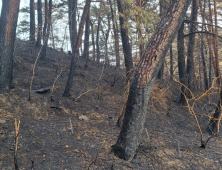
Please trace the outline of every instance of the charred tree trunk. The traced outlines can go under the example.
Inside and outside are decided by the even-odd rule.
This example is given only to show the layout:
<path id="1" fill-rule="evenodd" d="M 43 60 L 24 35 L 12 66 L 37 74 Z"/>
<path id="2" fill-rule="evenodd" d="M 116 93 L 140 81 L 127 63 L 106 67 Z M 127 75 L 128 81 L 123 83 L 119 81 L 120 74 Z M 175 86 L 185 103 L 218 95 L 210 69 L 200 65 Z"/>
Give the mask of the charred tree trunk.
<path id="1" fill-rule="evenodd" d="M 72 53 L 74 53 L 75 49 L 75 47 L 77 39 L 77 23 L 76 19 L 77 5 L 77 0 L 68 0 L 68 8 L 69 24 L 70 37 L 71 45 Z"/>
<path id="2" fill-rule="evenodd" d="M 65 90 L 63 94 L 64 97 L 68 97 L 70 94 L 70 89 L 72 88 L 73 80 L 75 72 L 76 65 L 76 61 L 78 54 L 79 49 L 81 45 L 81 42 L 84 28 L 85 22 L 90 6 L 91 0 L 86 0 L 86 1 L 83 11 L 81 19 L 79 26 L 79 30 L 78 31 L 76 44 L 74 48 L 75 50 L 72 55 L 71 62 L 70 70 L 66 86 Z"/>
<path id="3" fill-rule="evenodd" d="M 89 11 L 86 18 L 85 31 L 84 46 L 84 52 L 83 57 L 86 62 L 86 65 L 85 65 L 87 68 L 89 57 L 89 33 L 90 29 L 89 31 L 90 23 L 90 11 L 88 10 Z"/>
<path id="4" fill-rule="evenodd" d="M 105 64 L 108 65 L 110 64 L 108 53 L 108 43 L 110 28 L 110 16 L 109 15 L 107 16 L 108 22 L 108 28 L 105 34 Z"/>
<path id="5" fill-rule="evenodd" d="M 120 27 L 121 33 L 122 43 L 124 56 L 125 62 L 126 71 L 126 75 L 128 82 L 131 79 L 133 71 L 132 72 L 133 68 L 132 51 L 131 47 L 128 33 L 128 29 L 124 27 L 124 23 L 128 22 L 127 21 L 125 17 L 119 16 Z M 120 13 L 124 14 L 125 7 L 124 6 L 122 1 L 121 0 L 117 0 L 118 10 Z"/>
<path id="6" fill-rule="evenodd" d="M 41 0 L 38 0 L 37 2 L 37 6 L 38 20 L 37 36 L 36 47 L 40 47 L 41 46 L 42 32 L 42 4 Z"/>
<path id="7" fill-rule="evenodd" d="M 112 3 L 111 0 L 109 0 L 110 7 L 111 11 L 111 14 L 113 26 L 114 37 L 115 43 L 115 49 L 116 63 L 116 67 L 120 67 L 120 62 L 119 47 L 119 41 L 118 30 L 118 26 L 117 22 L 115 18 L 115 14 L 114 16 L 115 13 L 112 7 Z"/>
<path id="8" fill-rule="evenodd" d="M 186 105 L 185 94 L 186 77 L 185 64 L 185 56 L 184 39 L 184 22 L 182 22 L 181 26 L 178 32 L 177 41 L 178 60 L 179 77 L 179 79 L 181 83 L 182 84 L 180 89 L 181 93 L 179 103 L 182 105 Z"/>
<path id="9" fill-rule="evenodd" d="M 95 54 L 95 46 L 94 35 L 94 31 L 92 22 L 90 21 L 91 32 L 92 38 L 93 52 L 93 61 L 97 60 L 96 59 Z"/>
<path id="10" fill-rule="evenodd" d="M 188 47 L 187 52 L 187 78 L 187 86 L 192 92 L 194 89 L 194 52 L 195 38 L 195 34 L 191 34 L 189 37 Z M 198 7 L 197 0 L 192 0 L 192 4 L 191 19 L 190 27 L 189 32 L 192 33 L 195 31 L 195 24 L 193 24 L 197 21 L 197 17 Z M 191 95 L 189 91 L 187 91 L 187 97 L 191 98 Z"/>
<path id="11" fill-rule="evenodd" d="M 35 42 L 35 11 L 34 4 L 34 0 L 30 0 L 30 40 L 31 42 Z"/>
<path id="12" fill-rule="evenodd" d="M 16 30 L 18 17 L 20 0 L 3 0 L 2 3 L 2 7 L 0 19 L 0 88 L 2 88 L 11 89 L 13 86 L 12 82 L 13 76 L 12 78 L 13 68 L 13 61 L 14 43 L 16 36 Z"/>
<path id="13" fill-rule="evenodd" d="M 45 59 L 46 55 L 46 51 L 48 43 L 48 39 L 50 34 L 51 18 L 52 2 L 52 0 L 49 0 L 49 5 L 47 5 L 47 0 L 46 0 L 45 5 L 45 16 L 46 14 L 45 19 L 44 29 L 43 36 L 43 46 L 41 56 L 40 60 L 41 59 Z"/>
<path id="14" fill-rule="evenodd" d="M 132 160 L 137 149 L 141 138 L 144 127 L 145 119 L 146 116 L 149 98 L 153 85 L 155 79 L 161 66 L 165 59 L 165 55 L 177 32 L 180 26 L 182 21 L 186 14 L 187 9 L 191 1 L 192 0 L 171 0 L 168 5 L 162 17 L 155 30 L 154 34 L 151 38 L 145 50 L 144 54 L 142 58 L 139 62 L 132 79 L 130 87 L 129 94 L 126 106 L 124 118 L 122 128 L 116 144 L 112 146 L 112 150 L 116 156 L 122 159 L 127 160 Z"/>
<path id="15" fill-rule="evenodd" d="M 101 0 L 100 5 L 100 7 L 98 17 L 97 29 L 96 40 L 96 46 L 97 58 L 97 62 L 99 66 L 100 60 L 100 53 L 99 40 L 100 30 L 101 20 L 101 16 L 102 8 L 103 0 Z"/>

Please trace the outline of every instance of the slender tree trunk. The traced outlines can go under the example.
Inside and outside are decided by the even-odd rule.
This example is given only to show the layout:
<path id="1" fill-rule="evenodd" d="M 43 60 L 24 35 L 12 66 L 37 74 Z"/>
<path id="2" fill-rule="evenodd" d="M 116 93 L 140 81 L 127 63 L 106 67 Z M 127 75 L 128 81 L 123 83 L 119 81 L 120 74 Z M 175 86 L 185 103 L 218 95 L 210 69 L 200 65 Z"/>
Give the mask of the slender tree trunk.
<path id="1" fill-rule="evenodd" d="M 125 62 L 126 71 L 126 75 L 128 82 L 131 79 L 133 71 L 132 72 L 133 68 L 132 51 L 131 47 L 128 33 L 128 29 L 124 27 L 124 23 L 126 23 L 127 22 L 126 17 L 119 16 L 120 27 L 121 33 L 122 43 L 124 56 Z M 121 0 L 117 0 L 118 10 L 120 13 L 124 14 L 125 7 L 124 6 L 123 2 Z"/>
<path id="2" fill-rule="evenodd" d="M 160 12 L 159 16 L 161 17 L 164 10 L 162 10 L 166 8 L 166 2 L 163 2 L 163 0 L 159 0 Z M 164 62 L 161 67 L 157 76 L 158 79 L 162 79 L 164 74 Z"/>
<path id="3" fill-rule="evenodd" d="M 187 82 L 187 86 L 192 92 L 194 89 L 194 54 L 195 38 L 195 34 L 191 34 L 189 37 L 188 47 L 187 52 Z M 192 0 L 192 4 L 191 19 L 190 27 L 189 32 L 191 33 L 195 31 L 195 26 L 194 22 L 198 21 L 197 20 L 198 5 L 197 0 Z M 191 95 L 189 91 L 187 91 L 187 97 L 191 98 Z"/>
<path id="4" fill-rule="evenodd" d="M 110 64 L 108 54 L 108 41 L 110 29 L 110 17 L 108 14 L 107 18 L 108 22 L 108 28 L 106 33 L 105 34 L 105 64 L 108 65 Z"/>
<path id="5" fill-rule="evenodd" d="M 36 47 L 40 47 L 41 46 L 42 32 L 42 4 L 41 0 L 38 0 L 37 2 L 37 6 L 38 20 L 37 36 Z"/>
<path id="6" fill-rule="evenodd" d="M 34 0 L 30 0 L 30 40 L 31 42 L 35 42 L 35 11 L 34 4 Z"/>
<path id="7" fill-rule="evenodd" d="M 13 76 L 12 78 L 13 68 L 13 61 L 14 43 L 16 36 L 16 30 L 18 17 L 20 0 L 2 0 L 2 7 L 0 19 L 0 88 L 2 88 L 11 89 L 13 86 L 12 82 Z"/>
<path id="8" fill-rule="evenodd" d="M 219 61 L 219 57 L 218 42 L 218 34 L 217 19 L 217 11 L 216 0 L 214 0 L 214 11 L 215 27 L 215 35 L 217 36 L 214 36 L 214 42 L 215 44 L 214 49 L 215 53 L 216 69 L 216 77 L 218 77 L 217 82 L 218 82 L 218 86 L 220 86 L 220 78 L 221 80 L 220 75 Z"/>
<path id="9" fill-rule="evenodd" d="M 49 0 L 49 5 L 47 5 L 47 0 L 46 0 L 45 5 L 45 16 L 46 14 L 45 19 L 44 29 L 43 36 L 44 34 L 43 39 L 43 46 L 41 56 L 40 60 L 41 59 L 45 59 L 46 55 L 46 51 L 48 43 L 49 36 L 50 34 L 51 18 L 52 2 L 52 0 Z"/>
<path id="10" fill-rule="evenodd" d="M 88 10 L 89 11 L 86 18 L 85 31 L 84 46 L 84 52 L 83 56 L 85 61 L 86 61 L 86 65 L 85 65 L 87 68 L 87 64 L 89 59 L 89 33 L 90 29 L 89 31 L 90 21 L 90 11 Z"/>
<path id="11" fill-rule="evenodd" d="M 99 39 L 100 30 L 101 20 L 101 15 L 103 3 L 103 0 L 101 0 L 100 5 L 100 7 L 98 16 L 97 31 L 96 40 L 96 44 L 97 58 L 97 62 L 99 66 L 100 60 L 100 54 Z"/>
<path id="12" fill-rule="evenodd" d="M 202 35 L 201 38 L 201 55 L 203 68 L 204 78 L 204 87 L 205 91 L 209 89 L 207 74 L 206 64 L 205 60 L 204 51 L 204 40 L 203 36 L 205 35 Z M 200 6 L 202 17 L 202 22 L 204 25 L 205 21 L 205 12 L 206 4 L 206 0 L 204 0 L 204 4 L 202 9 L 202 3 Z M 204 27 L 202 24 L 202 31 L 204 31 Z"/>
<path id="13" fill-rule="evenodd" d="M 91 32 L 92 38 L 93 52 L 93 61 L 97 60 L 96 59 L 95 54 L 95 46 L 94 35 L 94 31 L 92 22 L 90 21 Z"/>
<path id="14" fill-rule="evenodd" d="M 171 0 L 167 6 L 163 16 L 157 26 L 155 30 L 154 34 L 151 38 L 145 50 L 144 54 L 142 58 L 139 62 L 132 79 L 130 87 L 129 94 L 126 106 L 124 118 L 122 128 L 116 144 L 111 147 L 115 155 L 120 158 L 126 160 L 132 160 L 139 145 L 143 130 L 146 116 L 149 98 L 153 85 L 155 79 L 161 66 L 165 59 L 165 55 L 177 32 L 180 26 L 182 21 L 186 14 L 187 9 L 191 1 L 192 0 Z"/>
<path id="15" fill-rule="evenodd" d="M 83 11 L 81 19 L 79 26 L 79 30 L 77 36 L 76 44 L 74 48 L 75 50 L 72 55 L 70 70 L 66 86 L 65 90 L 63 94 L 64 97 L 68 97 L 70 94 L 70 89 L 72 88 L 73 80 L 75 72 L 76 64 L 76 59 L 78 55 L 78 53 L 81 43 L 83 33 L 85 22 L 90 6 L 91 0 L 86 0 L 86 1 Z"/>
<path id="16" fill-rule="evenodd" d="M 186 105 L 186 102 L 184 94 L 185 94 L 186 77 L 185 62 L 185 56 L 184 39 L 184 22 L 182 22 L 181 26 L 178 32 L 177 39 L 177 43 L 178 59 L 178 63 L 179 75 L 179 79 L 181 83 L 182 84 L 183 84 L 180 89 L 181 93 L 179 103 L 182 105 Z"/>
<path id="17" fill-rule="evenodd" d="M 120 67 L 120 62 L 119 47 L 119 41 L 118 30 L 118 26 L 117 22 L 115 18 L 115 10 L 113 10 L 112 5 L 112 4 L 111 0 L 109 0 L 110 7 L 111 11 L 111 14 L 113 26 L 114 37 L 115 43 L 115 49 L 116 63 L 116 67 Z M 114 2 L 115 4 L 115 1 Z"/>
<path id="18" fill-rule="evenodd" d="M 77 39 L 77 23 L 76 19 L 77 5 L 77 0 L 68 0 L 69 21 L 69 26 L 70 36 L 71 46 L 72 52 L 73 54 L 75 50 L 75 46 Z"/>

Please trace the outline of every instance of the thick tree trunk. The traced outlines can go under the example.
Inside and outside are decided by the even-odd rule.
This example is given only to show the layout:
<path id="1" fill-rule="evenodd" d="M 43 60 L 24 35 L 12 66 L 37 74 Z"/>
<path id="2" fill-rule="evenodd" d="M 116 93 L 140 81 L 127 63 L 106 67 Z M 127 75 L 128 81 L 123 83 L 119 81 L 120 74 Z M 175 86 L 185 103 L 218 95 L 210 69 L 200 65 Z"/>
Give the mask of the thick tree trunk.
<path id="1" fill-rule="evenodd" d="M 34 0 L 30 0 L 30 40 L 31 42 L 35 42 L 35 11 L 34 4 Z"/>
<path id="2" fill-rule="evenodd" d="M 115 43 L 115 49 L 116 63 L 116 67 L 120 67 L 120 62 L 119 47 L 119 41 L 118 30 L 118 26 L 117 22 L 115 18 L 115 10 L 113 10 L 112 5 L 112 4 L 111 0 L 109 0 L 110 7 L 111 11 L 111 14 L 113 26 L 114 37 Z M 114 2 L 115 4 L 115 1 Z"/>
<path id="3" fill-rule="evenodd" d="M 13 68 L 13 61 L 14 43 L 16 36 L 17 19 L 18 19 L 19 8 L 20 0 L 3 0 L 2 3 L 2 8 L 0 20 L 0 88 L 4 88 L 9 89 L 13 87 L 12 81 L 13 77 L 12 78 Z"/>
<path id="4" fill-rule="evenodd" d="M 72 55 L 71 62 L 70 70 L 67 82 L 64 93 L 63 94 L 64 97 L 68 97 L 70 94 L 70 89 L 72 88 L 73 80 L 75 72 L 76 65 L 76 61 L 79 49 L 81 45 L 81 42 L 84 29 L 85 22 L 90 6 L 91 0 L 86 0 L 86 1 L 83 11 L 81 19 L 79 26 L 79 30 L 77 36 L 76 44 L 74 48 L 75 50 Z"/>
<path id="5" fill-rule="evenodd" d="M 100 5 L 100 7 L 98 17 L 97 29 L 96 40 L 96 46 L 97 58 L 97 62 L 99 66 L 100 60 L 100 52 L 99 39 L 100 31 L 101 19 L 101 15 L 103 3 L 103 0 L 101 0 Z"/>
<path id="6" fill-rule="evenodd" d="M 42 32 L 42 4 L 41 0 L 38 0 L 37 2 L 37 6 L 38 20 L 37 36 L 36 47 L 40 47 L 41 46 Z"/>
<path id="7" fill-rule="evenodd" d="M 189 37 L 188 47 L 187 52 L 187 82 L 187 86 L 192 92 L 194 89 L 194 54 L 195 38 L 195 34 L 191 34 Z M 195 26 L 194 22 L 198 21 L 197 20 L 197 16 L 198 8 L 197 0 L 192 0 L 192 4 L 191 19 L 190 28 L 189 32 L 192 33 L 195 31 Z M 191 98 L 191 95 L 189 91 L 187 91 L 187 97 Z"/>
<path id="8" fill-rule="evenodd" d="M 144 127 L 145 119 L 146 116 L 149 98 L 153 85 L 153 83 L 161 66 L 164 61 L 166 52 L 167 52 L 169 46 L 172 42 L 180 26 L 182 21 L 186 14 L 186 12 L 191 0 L 171 0 L 168 5 L 165 11 L 163 16 L 157 26 L 154 34 L 151 38 L 145 50 L 144 54 L 142 58 L 139 62 L 137 67 L 135 71 L 131 82 L 129 94 L 126 106 L 124 118 L 122 128 L 116 144 L 112 146 L 112 150 L 116 156 L 122 159 L 128 160 L 132 160 L 137 149 L 141 138 Z"/>
<path id="9" fill-rule="evenodd" d="M 124 23 L 128 22 L 127 21 L 125 17 L 119 16 L 120 27 L 121 33 L 122 43 L 124 56 L 126 71 L 126 75 L 128 82 L 131 79 L 133 71 L 133 64 L 132 55 L 132 51 L 131 47 L 128 33 L 128 29 L 124 27 Z M 124 6 L 122 1 L 121 0 L 117 0 L 118 10 L 120 13 L 124 14 L 125 7 Z"/>

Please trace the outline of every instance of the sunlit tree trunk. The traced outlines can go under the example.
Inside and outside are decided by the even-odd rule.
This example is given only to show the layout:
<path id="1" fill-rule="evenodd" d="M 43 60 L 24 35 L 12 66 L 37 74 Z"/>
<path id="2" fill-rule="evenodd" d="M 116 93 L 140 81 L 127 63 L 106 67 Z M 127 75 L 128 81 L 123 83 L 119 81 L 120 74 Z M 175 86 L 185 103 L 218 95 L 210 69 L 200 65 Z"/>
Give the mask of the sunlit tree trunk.
<path id="1" fill-rule="evenodd" d="M 13 68 L 13 61 L 14 43 L 16 36 L 16 30 L 18 17 L 20 0 L 2 0 L 2 7 L 0 19 L 0 88 L 2 88 L 11 89 L 13 86 L 12 82 L 13 76 L 12 78 Z"/>
<path id="2" fill-rule="evenodd" d="M 187 9 L 191 1 L 192 0 L 171 0 L 167 6 L 162 18 L 156 27 L 155 31 L 148 44 L 146 48 L 143 56 L 139 62 L 137 67 L 134 72 L 132 80 L 130 86 L 129 94 L 126 106 L 124 118 L 122 128 L 116 144 L 112 146 L 112 150 L 116 156 L 122 159 L 127 160 L 132 160 L 139 145 L 143 130 L 146 116 L 149 98 L 153 85 L 155 79 L 161 66 L 164 61 L 166 53 L 175 36 L 176 35 L 184 17 L 185 17 Z"/>

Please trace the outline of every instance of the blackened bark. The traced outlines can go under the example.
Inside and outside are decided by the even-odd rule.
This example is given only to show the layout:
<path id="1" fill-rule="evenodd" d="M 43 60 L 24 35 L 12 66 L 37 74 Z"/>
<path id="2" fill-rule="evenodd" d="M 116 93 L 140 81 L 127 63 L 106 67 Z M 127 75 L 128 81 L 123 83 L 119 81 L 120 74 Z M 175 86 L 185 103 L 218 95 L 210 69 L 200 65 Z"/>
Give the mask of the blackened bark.
<path id="1" fill-rule="evenodd" d="M 102 3 L 103 5 L 103 0 L 101 0 L 100 5 L 100 7 L 98 17 L 97 29 L 96 40 L 96 46 L 97 58 L 97 62 L 99 66 L 100 60 L 100 52 L 99 39 L 100 31 L 101 19 L 102 5 L 103 7 Z"/>
<path id="2" fill-rule="evenodd" d="M 155 79 L 161 66 L 164 61 L 166 52 L 167 52 L 169 46 L 172 42 L 180 26 L 182 21 L 186 14 L 187 9 L 191 1 L 192 0 L 171 0 L 168 5 L 165 11 L 163 16 L 157 26 L 155 31 L 148 44 L 145 50 L 144 54 L 142 58 L 139 62 L 132 79 L 130 87 L 129 94 L 126 106 L 122 128 L 116 144 L 112 146 L 112 150 L 116 156 L 122 159 L 127 160 L 132 160 L 138 147 L 142 134 L 144 128 L 145 118 L 146 116 L 149 98 L 153 85 Z"/>
<path id="3" fill-rule="evenodd" d="M 109 13 L 107 17 L 108 23 L 108 28 L 106 33 L 105 34 L 105 64 L 108 65 L 110 64 L 108 54 L 108 41 L 110 29 L 110 18 Z"/>
<path id="4" fill-rule="evenodd" d="M 194 89 L 194 54 L 195 38 L 195 34 L 191 34 L 189 37 L 188 47 L 187 52 L 187 82 L 187 86 L 192 92 Z M 197 17 L 198 7 L 197 0 L 192 0 L 192 4 L 191 19 L 190 27 L 189 32 L 191 33 L 195 31 L 195 24 L 193 24 L 197 21 Z M 189 91 L 187 91 L 187 97 L 191 98 L 191 95 Z"/>
<path id="5" fill-rule="evenodd" d="M 44 29 L 45 33 L 43 31 L 43 45 L 41 54 L 41 58 L 39 59 L 45 59 L 46 55 L 46 51 L 48 43 L 48 41 L 50 33 L 51 22 L 52 4 L 52 0 L 49 0 L 49 5 L 47 5 L 47 0 L 46 0 L 45 7 L 45 12 L 46 10 L 45 15 L 46 15 L 45 20 L 45 25 L 44 23 L 45 31 Z"/>
<path id="6" fill-rule="evenodd" d="M 185 105 L 186 104 L 185 95 L 184 97 L 185 92 L 186 78 L 185 61 L 185 57 L 184 40 L 184 21 L 181 25 L 181 26 L 178 32 L 177 41 L 178 60 L 179 77 L 179 80 L 181 83 L 182 84 L 180 89 L 181 93 L 179 102 L 181 105 Z"/>
<path id="7" fill-rule="evenodd" d="M 96 58 L 95 55 L 95 46 L 94 35 L 94 31 L 92 22 L 90 21 L 91 32 L 92 38 L 93 52 L 93 61 L 97 60 L 94 58 Z"/>
<path id="8" fill-rule="evenodd" d="M 30 0 L 30 40 L 31 42 L 35 42 L 35 11 L 34 4 L 34 0 Z"/>
<path id="9" fill-rule="evenodd" d="M 70 94 L 70 90 L 72 87 L 74 75 L 75 74 L 76 62 L 78 53 L 81 43 L 83 33 L 85 22 L 90 6 L 91 0 L 86 0 L 86 1 L 81 18 L 81 20 L 79 26 L 79 30 L 77 36 L 76 44 L 74 48 L 75 50 L 72 55 L 71 62 L 70 70 L 67 82 L 64 93 L 63 94 L 64 97 L 68 97 Z"/>
<path id="10" fill-rule="evenodd" d="M 36 47 L 40 47 L 41 46 L 42 32 L 42 4 L 41 0 L 38 0 L 37 3 L 37 7 L 38 21 L 37 36 Z"/>
<path id="11" fill-rule="evenodd" d="M 112 3 L 111 0 L 109 0 L 110 7 L 111 11 L 112 22 L 114 35 L 115 45 L 115 49 L 116 63 L 116 67 L 120 67 L 120 62 L 119 47 L 119 42 L 118 29 L 118 25 L 116 20 L 114 16 L 114 11 L 112 7 Z M 114 2 L 115 4 L 115 1 Z"/>
<path id="12" fill-rule="evenodd" d="M 124 27 L 124 23 L 128 22 L 127 21 L 125 17 L 119 16 L 120 27 L 121 33 L 122 43 L 124 56 L 126 71 L 126 75 L 128 82 L 131 79 L 133 71 L 133 64 L 132 55 L 132 51 L 131 47 L 128 33 L 128 29 Z M 121 0 L 117 0 L 118 10 L 120 13 L 124 15 L 124 12 L 125 8 L 123 2 Z"/>
<path id="13" fill-rule="evenodd" d="M 12 82 L 13 76 L 12 78 L 13 68 L 13 61 L 14 43 L 16 36 L 16 30 L 18 17 L 20 0 L 2 0 L 2 7 L 0 21 L 0 88 L 2 88 L 11 89 L 13 86 Z"/>
<path id="14" fill-rule="evenodd" d="M 76 17 L 77 13 L 76 15 L 77 11 L 77 0 L 68 0 L 68 6 L 69 10 L 68 8 L 69 25 L 70 37 L 71 45 L 72 53 L 74 53 L 75 49 L 75 47 L 77 39 L 77 24 Z"/>
<path id="15" fill-rule="evenodd" d="M 89 33 L 90 29 L 89 31 L 90 23 L 90 11 L 89 11 L 86 18 L 85 31 L 84 46 L 84 52 L 83 56 L 85 61 L 86 61 L 86 67 L 89 59 Z"/>

